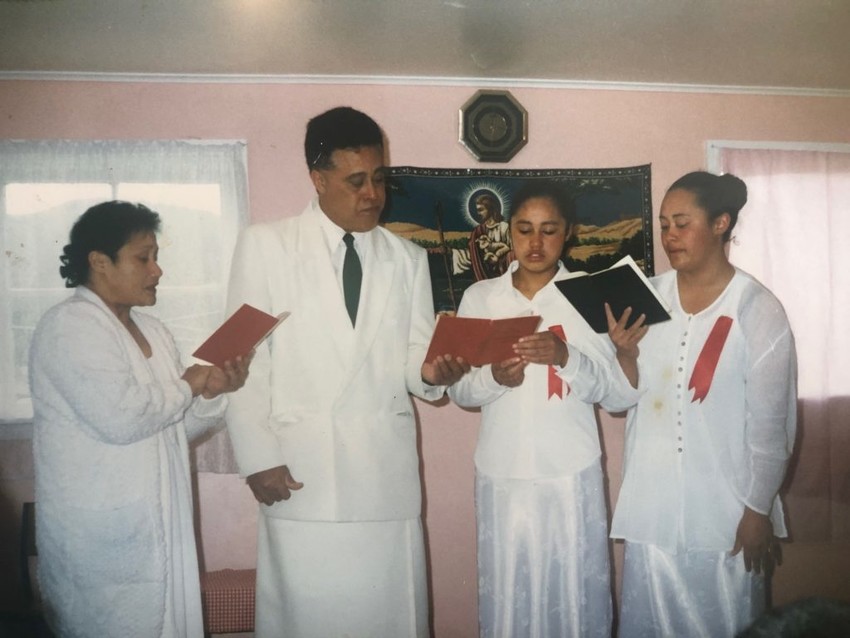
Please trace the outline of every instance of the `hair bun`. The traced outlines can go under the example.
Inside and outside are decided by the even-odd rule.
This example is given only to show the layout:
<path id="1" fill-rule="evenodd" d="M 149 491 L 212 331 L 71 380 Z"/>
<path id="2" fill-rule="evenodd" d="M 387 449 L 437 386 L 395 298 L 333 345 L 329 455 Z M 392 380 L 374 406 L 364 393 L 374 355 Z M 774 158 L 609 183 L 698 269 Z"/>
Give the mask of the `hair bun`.
<path id="1" fill-rule="evenodd" d="M 747 187 L 744 181 L 738 177 L 729 173 L 718 176 L 718 185 L 723 195 L 723 199 L 729 209 L 739 211 L 746 204 L 748 197 Z"/>
<path id="2" fill-rule="evenodd" d="M 61 264 L 59 271 L 60 275 L 65 281 L 65 286 L 69 288 L 75 287 L 79 285 L 81 272 L 73 251 L 73 244 L 66 244 L 63 249 L 63 254 L 59 257 Z"/>

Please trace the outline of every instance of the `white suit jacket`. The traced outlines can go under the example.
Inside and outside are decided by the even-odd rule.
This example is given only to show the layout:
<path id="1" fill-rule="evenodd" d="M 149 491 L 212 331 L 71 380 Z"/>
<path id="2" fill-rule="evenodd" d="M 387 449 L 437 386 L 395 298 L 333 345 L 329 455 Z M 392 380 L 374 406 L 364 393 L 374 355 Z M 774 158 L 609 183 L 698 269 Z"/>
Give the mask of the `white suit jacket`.
<path id="1" fill-rule="evenodd" d="M 363 258 L 363 281 L 356 329 L 350 322 L 320 222 L 323 214 L 315 199 L 300 216 L 248 227 L 239 239 L 233 260 L 227 311 L 231 312 L 245 302 L 274 315 L 287 310 L 292 314 L 257 350 L 246 385 L 232 396 L 226 420 L 242 475 L 286 464 L 304 487 L 287 500 L 266 508 L 266 515 L 297 520 L 338 521 L 379 521 L 419 517 L 422 508 L 415 417 L 409 392 L 426 399 L 440 398 L 445 388 L 428 386 L 421 380 L 421 367 L 433 329 L 434 315 L 426 252 L 380 227 L 372 231 L 372 246 Z"/>

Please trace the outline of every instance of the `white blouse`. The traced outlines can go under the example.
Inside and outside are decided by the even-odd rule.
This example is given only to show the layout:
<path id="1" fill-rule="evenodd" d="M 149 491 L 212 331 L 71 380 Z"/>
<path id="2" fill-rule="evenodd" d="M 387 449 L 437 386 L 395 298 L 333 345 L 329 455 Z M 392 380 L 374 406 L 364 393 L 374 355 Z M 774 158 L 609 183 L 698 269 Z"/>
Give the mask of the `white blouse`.
<path id="1" fill-rule="evenodd" d="M 597 422 L 593 404 L 599 402 L 612 411 L 621 410 L 637 401 L 640 393 L 631 386 L 614 358 L 614 349 L 607 336 L 596 334 L 552 282 L 569 276 L 562 264 L 555 277 L 529 300 L 513 287 L 512 274 L 519 265 L 513 261 L 508 271 L 500 277 L 477 282 L 465 291 L 458 312 L 459 317 L 503 318 L 532 314 L 541 315 L 540 332 L 556 324 L 562 327 L 569 352 L 567 366 L 554 368 L 561 396 L 549 390 L 549 366 L 537 364 L 526 366 L 524 383 L 514 388 L 503 387 L 493 379 L 491 365 L 474 368 L 447 390 L 451 398 L 462 407 L 482 407 L 482 421 L 475 457 L 476 471 L 489 477 L 526 479 L 572 475 L 591 465 L 600 455 Z"/>
<path id="2" fill-rule="evenodd" d="M 782 306 L 772 293 L 749 275 L 738 269 L 723 293 L 709 307 L 696 314 L 688 314 L 681 308 L 675 270 L 652 279 L 655 287 L 673 308 L 672 320 L 652 326 L 640 345 L 639 371 L 641 389 L 645 390 L 637 406 L 629 412 L 626 427 L 624 475 L 612 525 L 612 537 L 653 544 L 672 552 L 683 549 L 730 550 L 745 506 L 771 516 L 776 535 L 786 535 L 782 506 L 777 496 L 793 446 L 796 426 L 796 358 L 793 336 Z"/>

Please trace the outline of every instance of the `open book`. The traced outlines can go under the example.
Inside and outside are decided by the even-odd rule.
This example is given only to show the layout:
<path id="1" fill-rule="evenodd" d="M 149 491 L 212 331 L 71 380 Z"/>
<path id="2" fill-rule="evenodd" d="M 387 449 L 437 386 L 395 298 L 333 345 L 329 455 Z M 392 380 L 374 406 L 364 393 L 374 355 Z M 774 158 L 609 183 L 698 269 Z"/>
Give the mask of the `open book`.
<path id="1" fill-rule="evenodd" d="M 511 347 L 521 338 L 534 333 L 542 317 L 536 315 L 499 319 L 489 319 L 440 315 L 426 357 L 426 362 L 431 362 L 438 356 L 447 354 L 465 359 L 470 365 L 477 366 L 503 361 L 516 356 Z"/>
<path id="2" fill-rule="evenodd" d="M 243 356 L 247 355 L 272 333 L 274 329 L 289 316 L 290 312 L 284 312 L 277 316 L 273 316 L 247 304 L 240 306 L 192 355 L 197 358 L 222 368 L 226 360 L 234 360 L 238 356 Z"/>
<path id="3" fill-rule="evenodd" d="M 660 296 L 647 278 L 631 257 L 628 255 L 607 269 L 590 274 L 583 272 L 571 273 L 569 278 L 554 282 L 556 286 L 585 319 L 596 333 L 606 333 L 608 329 L 604 305 L 605 301 L 609 304 L 615 318 L 619 319 L 627 306 L 632 308 L 629 325 L 642 314 L 646 315 L 645 324 L 649 325 L 670 319 L 670 307 Z"/>

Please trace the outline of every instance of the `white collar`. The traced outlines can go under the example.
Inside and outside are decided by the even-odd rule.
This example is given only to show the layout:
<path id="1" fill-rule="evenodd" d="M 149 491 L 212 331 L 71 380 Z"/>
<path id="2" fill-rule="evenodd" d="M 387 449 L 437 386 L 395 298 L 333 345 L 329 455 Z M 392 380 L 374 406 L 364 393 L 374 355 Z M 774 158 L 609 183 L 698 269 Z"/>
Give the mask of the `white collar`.
<path id="1" fill-rule="evenodd" d="M 314 198 L 314 206 L 319 218 L 319 223 L 325 237 L 330 252 L 334 253 L 341 244 L 346 231 L 331 220 L 321 208 L 318 202 L 318 198 Z M 374 229 L 366 232 L 351 232 L 354 237 L 354 243 L 358 253 L 362 256 L 368 248 Z"/>

